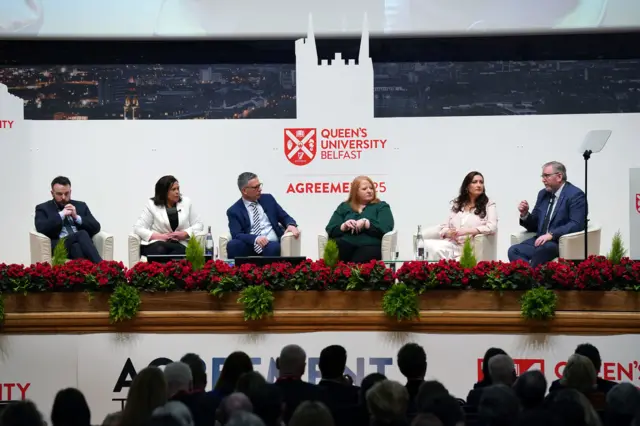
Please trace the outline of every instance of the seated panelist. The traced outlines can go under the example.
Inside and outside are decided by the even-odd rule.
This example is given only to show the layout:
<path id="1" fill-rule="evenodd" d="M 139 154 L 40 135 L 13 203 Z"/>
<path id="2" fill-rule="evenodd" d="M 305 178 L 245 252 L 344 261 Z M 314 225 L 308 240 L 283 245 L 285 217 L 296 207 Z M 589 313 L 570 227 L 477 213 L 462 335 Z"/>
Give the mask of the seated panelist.
<path id="1" fill-rule="evenodd" d="M 268 256 L 280 256 L 281 251 L 280 240 L 285 232 L 290 232 L 298 239 L 300 234 L 295 220 L 280 206 L 272 195 L 262 193 L 262 184 L 255 173 L 245 172 L 239 175 L 237 183 L 242 197 L 227 210 L 228 223 L 232 239 L 227 243 L 227 254 L 229 259 L 240 257 L 263 255 Z"/>
<path id="2" fill-rule="evenodd" d="M 186 253 L 186 246 L 190 237 L 204 230 L 204 226 L 200 219 L 193 209 L 191 201 L 181 195 L 179 182 L 175 177 L 169 175 L 159 179 L 155 186 L 155 195 L 146 204 L 134 227 L 134 233 L 141 238 L 141 256 L 156 255 L 180 255 Z"/>
<path id="3" fill-rule="evenodd" d="M 69 259 L 86 259 L 98 264 L 102 259 L 91 239 L 101 230 L 101 225 L 93 216 L 86 203 L 81 201 L 71 200 L 71 182 L 67 177 L 57 176 L 51 183 L 51 194 L 54 199 L 35 206 L 35 230 L 51 239 L 52 251 L 62 238 L 65 238 L 64 243 Z"/>
<path id="4" fill-rule="evenodd" d="M 508 251 L 508 257 L 510 261 L 523 260 L 530 263 L 534 267 L 553 260 L 559 256 L 559 239 L 564 235 L 585 230 L 585 214 L 588 208 L 587 202 L 584 192 L 567 181 L 566 167 L 561 163 L 553 161 L 543 165 L 542 175 L 543 189 L 539 191 L 533 211 L 529 211 L 529 205 L 526 200 L 521 202 L 518 207 L 520 214 L 520 225 L 530 232 L 535 232 L 535 236 L 519 244 L 511 246 Z"/>
<path id="5" fill-rule="evenodd" d="M 329 238 L 336 240 L 339 250 L 339 260 L 346 262 L 364 263 L 374 260 L 382 260 L 381 246 L 383 236 L 394 229 L 394 219 L 389 205 L 377 198 L 374 182 L 368 176 L 358 176 L 352 182 L 348 199 L 340 204 L 331 217 L 326 229 Z"/>
<path id="6" fill-rule="evenodd" d="M 428 260 L 436 261 L 442 259 L 458 260 L 461 256 L 463 246 L 467 238 L 482 234 L 490 235 L 496 233 L 498 221 L 496 204 L 489 200 L 485 192 L 484 178 L 482 174 L 474 170 L 464 177 L 459 194 L 452 202 L 452 209 L 446 222 L 440 226 L 439 234 L 441 239 L 425 239 L 425 248 Z"/>

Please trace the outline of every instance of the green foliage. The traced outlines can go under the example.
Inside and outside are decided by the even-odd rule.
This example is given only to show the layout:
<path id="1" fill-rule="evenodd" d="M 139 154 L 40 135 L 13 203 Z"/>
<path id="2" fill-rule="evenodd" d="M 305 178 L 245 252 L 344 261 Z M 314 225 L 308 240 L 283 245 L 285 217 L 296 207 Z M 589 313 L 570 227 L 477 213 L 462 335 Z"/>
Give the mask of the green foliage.
<path id="1" fill-rule="evenodd" d="M 237 275 L 221 276 L 218 282 L 213 282 L 209 287 L 209 293 L 213 296 L 222 297 L 226 293 L 237 291 L 239 291 L 243 288 L 244 284 L 242 278 Z"/>
<path id="2" fill-rule="evenodd" d="M 557 300 L 557 296 L 554 291 L 541 286 L 539 286 L 527 291 L 521 298 L 521 316 L 527 319 L 538 320 L 547 320 L 552 319 L 555 315 Z"/>
<path id="3" fill-rule="evenodd" d="M 65 244 L 66 237 L 60 239 L 56 245 L 53 252 L 52 259 L 52 263 L 51 261 L 52 266 L 64 265 L 68 260 L 68 253 Z"/>
<path id="4" fill-rule="evenodd" d="M 186 258 L 191 265 L 194 271 L 199 271 L 204 267 L 205 263 L 205 259 L 204 257 L 205 251 L 203 246 L 195 235 L 192 235 L 189 240 L 186 249 Z"/>
<path id="5" fill-rule="evenodd" d="M 245 288 L 241 293 L 237 303 L 243 304 L 244 310 L 244 320 L 258 320 L 273 314 L 273 309 L 274 297 L 272 291 L 261 285 L 256 285 Z"/>
<path id="6" fill-rule="evenodd" d="M 463 247 L 461 257 L 459 262 L 461 267 L 467 269 L 474 268 L 477 264 L 477 259 L 476 259 L 472 242 L 472 237 L 468 236 L 465 241 Z"/>
<path id="7" fill-rule="evenodd" d="M 337 244 L 335 240 L 332 239 L 328 240 L 324 250 L 323 257 L 325 264 L 332 269 L 336 266 L 339 261 L 339 249 Z"/>
<path id="8" fill-rule="evenodd" d="M 626 256 L 627 252 L 623 242 L 621 232 L 617 231 L 614 235 L 612 240 L 611 251 L 607 255 L 607 259 L 614 265 L 618 265 L 621 263 L 621 259 Z"/>
<path id="9" fill-rule="evenodd" d="M 415 319 L 419 317 L 419 308 L 418 297 L 414 290 L 410 288 L 404 283 L 399 283 L 390 287 L 385 293 L 383 297 L 382 306 L 384 312 L 387 316 L 394 317 L 399 321 Z"/>
<path id="10" fill-rule="evenodd" d="M 109 299 L 109 315 L 111 323 L 115 323 L 133 319 L 137 314 L 140 308 L 141 302 L 141 298 L 139 292 L 135 287 L 128 285 L 118 285 L 114 290 Z"/>

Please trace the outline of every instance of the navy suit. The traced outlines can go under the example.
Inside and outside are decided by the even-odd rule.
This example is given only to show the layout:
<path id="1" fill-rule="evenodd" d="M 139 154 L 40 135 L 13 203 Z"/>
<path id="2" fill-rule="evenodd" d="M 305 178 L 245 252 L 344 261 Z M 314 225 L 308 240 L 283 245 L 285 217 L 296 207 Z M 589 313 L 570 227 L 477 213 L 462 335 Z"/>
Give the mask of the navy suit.
<path id="1" fill-rule="evenodd" d="M 535 239 L 546 233 L 542 228 L 549 206 L 552 194 L 545 189 L 541 190 L 538 195 L 534 209 L 524 219 L 520 218 L 520 224 L 530 232 L 535 232 L 537 235 L 519 244 L 514 245 L 509 248 L 508 255 L 510 261 L 520 259 L 531 263 L 534 267 L 552 260 L 559 256 L 559 238 L 567 234 L 584 231 L 585 227 L 585 214 L 588 210 L 587 200 L 583 191 L 570 183 L 566 182 L 557 200 L 555 201 L 556 205 L 549 223 L 548 231 L 553 235 L 553 239 L 538 247 L 534 246 Z"/>
<path id="2" fill-rule="evenodd" d="M 102 260 L 91 239 L 95 235 L 100 232 L 101 226 L 99 222 L 94 218 L 86 203 L 79 201 L 72 200 L 68 203 L 75 206 L 77 215 L 81 217 L 81 224 L 75 223 L 72 225 L 76 228 L 76 232 L 70 235 L 65 238 L 65 246 L 67 249 L 69 259 L 77 259 L 84 258 L 96 263 Z M 59 216 L 60 209 L 53 199 L 36 206 L 35 211 L 35 225 L 36 231 L 43 234 L 51 239 L 52 251 L 58 243 L 63 227 L 63 219 Z"/>
<path id="3" fill-rule="evenodd" d="M 258 255 L 254 248 L 255 240 L 260 236 L 251 234 L 251 221 L 242 197 L 227 210 L 227 214 L 229 225 L 229 229 L 232 237 L 227 246 L 227 254 L 229 259 L 234 259 L 235 257 L 252 256 Z M 257 202 L 261 206 L 271 225 L 277 237 L 278 241 L 271 241 L 263 248 L 262 255 L 267 256 L 280 256 L 280 240 L 284 233 L 285 228 L 290 225 L 297 226 L 295 220 L 280 206 L 272 195 L 268 194 L 262 194 Z"/>

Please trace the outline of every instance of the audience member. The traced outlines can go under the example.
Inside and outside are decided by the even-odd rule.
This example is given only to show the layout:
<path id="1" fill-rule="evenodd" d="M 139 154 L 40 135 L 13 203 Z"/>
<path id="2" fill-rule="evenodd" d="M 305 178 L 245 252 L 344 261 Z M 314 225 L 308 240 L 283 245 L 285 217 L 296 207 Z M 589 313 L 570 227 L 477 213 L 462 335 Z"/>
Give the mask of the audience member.
<path id="1" fill-rule="evenodd" d="M 370 426 L 401 426 L 407 424 L 406 415 L 409 403 L 409 393 L 406 387 L 397 382 L 389 380 L 385 380 L 375 384 L 366 394 L 367 407 L 371 417 L 371 421 Z"/>
<path id="2" fill-rule="evenodd" d="M 219 401 L 234 392 L 239 378 L 242 374 L 253 371 L 253 364 L 250 357 L 245 352 L 237 351 L 230 354 L 225 360 L 217 382 L 216 383 L 212 392 L 216 395 Z"/>
<path id="3" fill-rule="evenodd" d="M 319 369 L 323 379 L 317 384 L 325 390 L 330 403 L 333 407 L 356 405 L 358 401 L 359 388 L 346 382 L 344 378 L 344 374 L 346 367 L 347 357 L 347 353 L 345 348 L 339 345 L 332 345 L 323 349 L 320 354 L 319 365 Z"/>
<path id="4" fill-rule="evenodd" d="M 597 373 L 600 373 L 602 364 L 601 358 L 598 350 L 593 344 L 585 343 L 577 346 L 574 353 L 584 356 L 590 359 Z M 597 378 L 597 388 L 599 392 L 607 393 L 618 383 L 607 380 L 601 378 Z M 562 388 L 562 384 L 560 383 L 560 379 L 553 381 L 548 392 L 553 392 Z"/>
<path id="5" fill-rule="evenodd" d="M 513 388 L 524 410 L 529 410 L 536 409 L 542 406 L 547 389 L 547 381 L 543 373 L 538 370 L 524 372 L 516 381 L 513 386 Z"/>
<path id="6" fill-rule="evenodd" d="M 261 418 L 265 425 L 266 426 L 281 426 L 283 422 L 284 406 L 284 401 L 281 389 L 272 384 L 264 384 L 253 389 L 249 395 L 250 400 L 253 407 L 254 414 Z"/>
<path id="7" fill-rule="evenodd" d="M 253 407 L 249 398 L 244 393 L 235 392 L 224 398 L 219 405 L 217 412 L 217 419 L 221 425 L 226 425 L 233 414 L 239 411 L 251 412 L 253 411 Z"/>
<path id="8" fill-rule="evenodd" d="M 199 355 L 192 353 L 188 353 L 179 360 L 187 365 L 188 365 L 191 371 L 192 377 L 192 382 L 193 392 L 204 392 L 206 388 L 207 384 L 206 364 Z"/>
<path id="9" fill-rule="evenodd" d="M 360 385 L 359 400 L 359 404 L 366 407 L 366 393 L 377 383 L 381 381 L 387 380 L 387 378 L 384 374 L 378 373 L 372 373 L 364 377 Z"/>
<path id="10" fill-rule="evenodd" d="M 482 363 L 482 379 L 475 384 L 468 394 L 466 400 L 468 405 L 476 407 L 479 401 L 481 390 L 476 390 L 492 385 L 492 382 L 489 370 L 489 360 L 493 357 L 497 355 L 507 355 L 505 351 L 499 348 L 492 347 L 485 352 Z"/>
<path id="11" fill-rule="evenodd" d="M 549 407 L 561 420 L 565 426 L 577 426 L 581 425 L 590 426 L 601 426 L 601 421 L 597 413 L 589 401 L 584 394 L 575 389 L 567 388 L 549 394 L 545 401 L 545 405 Z"/>
<path id="12" fill-rule="evenodd" d="M 235 392 L 240 392 L 249 395 L 254 389 L 267 383 L 265 378 L 257 371 L 251 371 L 242 374 L 238 379 L 236 385 Z"/>
<path id="13" fill-rule="evenodd" d="M 194 423 L 191 412 L 187 406 L 181 402 L 177 401 L 169 401 L 164 405 L 155 409 L 152 414 L 152 421 L 154 417 L 159 417 L 164 418 L 169 417 L 173 418 L 178 425 L 183 426 L 194 426 Z"/>
<path id="14" fill-rule="evenodd" d="M 429 413 L 434 415 L 442 422 L 443 426 L 453 426 L 464 425 L 465 417 L 464 411 L 457 399 L 447 393 L 447 394 L 440 392 L 431 397 L 422 407 L 420 411 L 422 413 Z"/>
<path id="15" fill-rule="evenodd" d="M 510 426 L 517 419 L 520 409 L 519 402 L 517 397 L 512 389 L 508 385 L 497 383 L 498 378 L 495 374 L 498 370 L 492 369 L 492 365 L 490 362 L 490 370 L 495 384 L 488 387 L 483 390 L 479 403 L 478 410 L 478 420 L 485 426 Z M 503 365 L 503 361 L 499 361 L 495 364 Z M 491 359 L 496 360 L 497 356 Z M 497 355 L 503 357 L 506 355 Z"/>
<path id="16" fill-rule="evenodd" d="M 566 426 L 550 411 L 545 409 L 541 409 L 532 409 L 521 412 L 516 422 L 515 421 L 515 426 Z"/>
<path id="17" fill-rule="evenodd" d="M 516 378 L 515 369 L 515 365 L 512 358 L 505 354 L 498 354 L 491 357 L 488 362 L 488 371 L 492 385 L 502 384 L 508 387 L 512 386 Z M 467 405 L 472 409 L 478 407 L 483 392 L 485 388 L 483 387 L 479 387 L 473 389 L 469 394 L 467 398 Z"/>
<path id="18" fill-rule="evenodd" d="M 109 421 L 119 426 L 138 426 L 146 424 L 150 419 L 152 414 L 155 409 L 166 404 L 168 397 L 168 390 L 167 385 L 163 371 L 156 367 L 147 367 L 139 371 L 133 380 L 127 396 L 125 407 L 119 420 L 116 416 L 108 416 L 103 423 L 103 425 Z"/>
<path id="19" fill-rule="evenodd" d="M 5 408 L 0 417 L 0 425 L 5 426 L 43 426 L 44 422 L 41 414 L 34 403 L 28 400 L 12 402 Z"/>
<path id="20" fill-rule="evenodd" d="M 427 356 L 425 350 L 419 345 L 415 343 L 407 343 L 399 351 L 397 357 L 397 364 L 401 374 L 407 378 L 406 387 L 409 394 L 409 402 L 408 413 L 414 414 L 418 411 L 415 405 L 415 399 L 418 393 L 420 387 L 424 382 L 427 370 Z"/>
<path id="21" fill-rule="evenodd" d="M 640 390 L 630 383 L 620 383 L 612 388 L 606 395 L 605 426 L 629 426 L 640 411 Z"/>
<path id="22" fill-rule="evenodd" d="M 431 414 L 421 413 L 416 416 L 411 423 L 411 426 L 443 426 L 443 423 L 435 415 Z"/>
<path id="23" fill-rule="evenodd" d="M 227 426 L 265 426 L 265 424 L 261 418 L 252 413 L 241 411 L 234 414 L 231 418 L 227 424 Z"/>
<path id="24" fill-rule="evenodd" d="M 434 400 L 435 400 L 442 396 L 449 396 L 449 392 L 445 386 L 438 381 L 432 380 L 430 381 L 425 381 L 420 387 L 417 395 L 415 401 L 417 412 L 424 413 L 430 412 L 429 409 L 432 405 Z"/>
<path id="25" fill-rule="evenodd" d="M 187 394 L 191 392 L 193 387 L 193 383 L 191 370 L 188 365 L 182 362 L 174 362 L 167 365 L 164 370 L 164 375 L 167 386 L 167 395 L 169 399 L 176 398 L 180 398 L 182 394 Z"/>
<path id="26" fill-rule="evenodd" d="M 83 394 L 78 389 L 72 388 L 68 388 L 59 391 L 55 397 L 51 413 L 51 422 L 53 426 L 91 426 L 91 411 Z"/>
<path id="27" fill-rule="evenodd" d="M 313 401 L 306 401 L 301 404 L 298 407 L 294 412 L 287 426 L 334 426 L 334 421 L 331 412 L 323 402 Z"/>
<path id="28" fill-rule="evenodd" d="M 213 425 L 215 421 L 215 413 L 218 402 L 214 396 L 206 391 L 207 381 L 206 366 L 204 361 L 197 354 L 189 353 L 180 358 L 182 362 L 189 366 L 191 372 L 192 380 L 191 385 L 192 389 L 190 393 L 183 393 L 173 399 L 185 403 L 192 413 L 194 424 L 197 426 L 206 426 Z"/>
<path id="29" fill-rule="evenodd" d="M 570 356 L 564 369 L 560 383 L 563 387 L 575 389 L 586 395 L 595 391 L 597 386 L 597 373 L 591 361 L 586 357 L 578 354 L 574 354 Z"/>

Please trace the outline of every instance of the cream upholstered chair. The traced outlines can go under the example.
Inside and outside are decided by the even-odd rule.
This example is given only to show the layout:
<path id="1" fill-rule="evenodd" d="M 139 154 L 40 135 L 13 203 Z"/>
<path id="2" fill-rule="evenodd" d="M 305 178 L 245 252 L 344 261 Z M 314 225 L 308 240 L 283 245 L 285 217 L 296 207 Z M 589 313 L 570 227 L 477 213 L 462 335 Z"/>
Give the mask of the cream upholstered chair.
<path id="1" fill-rule="evenodd" d="M 566 259 L 584 259 L 584 231 L 563 235 L 559 240 L 559 257 Z M 590 222 L 588 226 L 588 247 L 587 249 L 588 255 L 600 255 L 601 233 L 601 226 L 594 223 Z M 526 231 L 511 234 L 510 241 L 512 245 L 518 244 L 534 236 L 535 233 Z"/>
<path id="2" fill-rule="evenodd" d="M 480 234 L 473 237 L 473 241 L 474 253 L 477 261 L 488 261 L 497 260 L 497 233 L 490 235 Z M 439 226 L 434 226 L 429 228 L 423 229 L 422 234 L 424 239 L 441 239 Z M 416 235 L 413 235 L 413 243 L 415 244 Z"/>
<path id="3" fill-rule="evenodd" d="M 281 256 L 286 257 L 290 257 L 301 256 L 301 247 L 302 231 L 299 230 L 300 235 L 296 239 L 291 232 L 285 232 L 281 238 L 280 242 L 281 246 Z M 227 246 L 228 242 L 232 240 L 231 234 L 227 233 L 219 236 L 219 259 L 228 260 Z"/>
<path id="4" fill-rule="evenodd" d="M 382 257 L 382 261 L 390 261 L 395 259 L 395 254 L 397 250 L 398 233 L 396 229 L 387 233 L 383 236 L 381 245 Z M 318 235 L 318 258 L 321 259 L 323 258 L 325 247 L 328 241 L 328 235 L 326 232 Z"/>
<path id="5" fill-rule="evenodd" d="M 136 263 L 141 262 L 146 262 L 147 260 L 146 256 L 141 256 L 141 238 L 136 234 L 132 233 L 128 235 L 128 250 L 129 268 L 133 267 Z M 206 232 L 195 233 L 195 237 L 199 240 L 203 247 L 205 246 Z"/>
<path id="6" fill-rule="evenodd" d="M 52 252 L 51 241 L 47 236 L 32 229 L 29 234 L 30 240 L 30 247 L 31 263 L 34 264 L 40 262 L 50 263 L 52 258 Z M 102 231 L 94 235 L 92 239 L 97 250 L 103 260 L 113 260 L 114 238 L 111 234 Z"/>

